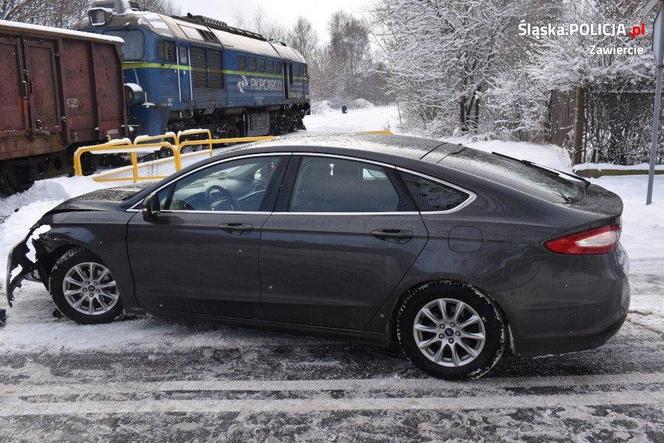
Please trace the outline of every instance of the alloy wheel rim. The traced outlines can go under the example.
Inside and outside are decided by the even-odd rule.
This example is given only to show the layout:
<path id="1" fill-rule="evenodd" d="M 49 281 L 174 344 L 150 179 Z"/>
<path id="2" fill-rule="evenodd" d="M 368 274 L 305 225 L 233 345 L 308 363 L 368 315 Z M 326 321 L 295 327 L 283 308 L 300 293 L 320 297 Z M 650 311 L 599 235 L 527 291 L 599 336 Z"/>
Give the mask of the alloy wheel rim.
<path id="1" fill-rule="evenodd" d="M 422 354 L 431 361 L 441 366 L 448 367 L 458 367 L 466 365 L 476 360 L 481 353 L 486 342 L 486 332 L 483 320 L 476 310 L 469 305 L 459 300 L 446 298 L 440 298 L 432 301 L 423 306 L 418 312 L 413 323 L 413 333 L 416 345 Z"/>
<path id="2" fill-rule="evenodd" d="M 104 314 L 112 310 L 117 303 L 119 298 L 119 294 L 117 285 L 109 269 L 101 264 L 92 262 L 85 262 L 74 266 L 67 272 L 62 284 L 62 288 L 65 299 L 72 308 L 81 313 L 88 315 L 99 315 Z"/>

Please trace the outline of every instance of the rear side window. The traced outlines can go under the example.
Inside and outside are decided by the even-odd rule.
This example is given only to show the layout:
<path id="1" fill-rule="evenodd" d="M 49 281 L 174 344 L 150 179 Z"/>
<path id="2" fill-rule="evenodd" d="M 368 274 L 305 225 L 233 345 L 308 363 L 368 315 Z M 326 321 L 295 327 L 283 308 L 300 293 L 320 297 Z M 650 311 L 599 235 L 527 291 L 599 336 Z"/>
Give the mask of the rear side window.
<path id="1" fill-rule="evenodd" d="M 456 208 L 470 198 L 469 194 L 447 185 L 415 175 L 406 173 L 402 173 L 402 177 L 417 206 L 420 211 L 447 211 Z"/>
<path id="2" fill-rule="evenodd" d="M 247 65 L 246 62 L 246 57 L 242 55 L 238 56 L 238 62 L 239 70 L 241 71 L 245 71 Z"/>
<path id="3" fill-rule="evenodd" d="M 548 168 L 523 162 L 503 155 L 469 149 L 465 149 L 459 152 L 446 156 L 441 164 L 454 170 L 466 171 L 489 180 L 520 191 L 532 196 L 556 203 L 572 203 L 582 200 L 585 195 L 585 184 L 580 180 Z"/>
<path id="4" fill-rule="evenodd" d="M 410 203 L 402 196 L 397 191 L 385 169 L 377 165 L 356 161 L 324 157 L 303 157 L 291 198 L 290 212 L 331 212 L 340 213 L 393 212 L 410 210 Z"/>

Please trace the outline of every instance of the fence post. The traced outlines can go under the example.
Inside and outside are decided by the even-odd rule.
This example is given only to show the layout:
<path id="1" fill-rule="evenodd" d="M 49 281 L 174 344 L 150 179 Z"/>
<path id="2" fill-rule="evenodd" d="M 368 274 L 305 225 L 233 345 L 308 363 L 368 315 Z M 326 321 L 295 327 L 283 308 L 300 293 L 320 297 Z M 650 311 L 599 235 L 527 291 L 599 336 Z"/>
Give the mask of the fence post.
<path id="1" fill-rule="evenodd" d="M 138 173 L 138 157 L 137 152 L 131 152 L 130 154 L 132 166 L 132 175 L 134 183 L 137 183 L 139 174 Z"/>
<path id="2" fill-rule="evenodd" d="M 575 105 L 575 129 L 573 163 L 574 165 L 582 163 L 583 141 L 585 118 L 585 91 L 583 87 L 579 86 L 576 88 Z"/>

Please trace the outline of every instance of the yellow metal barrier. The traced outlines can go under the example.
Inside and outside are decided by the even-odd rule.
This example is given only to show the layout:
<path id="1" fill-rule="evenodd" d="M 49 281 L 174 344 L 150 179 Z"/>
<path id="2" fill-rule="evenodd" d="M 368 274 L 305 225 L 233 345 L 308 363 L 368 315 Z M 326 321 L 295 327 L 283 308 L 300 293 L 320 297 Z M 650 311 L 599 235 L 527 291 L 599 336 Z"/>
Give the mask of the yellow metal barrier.
<path id="1" fill-rule="evenodd" d="M 137 136 L 134 140 L 134 145 L 137 145 L 145 143 L 158 142 L 164 141 L 171 140 L 173 145 L 177 146 L 179 142 L 178 136 L 173 132 L 168 132 L 162 135 L 152 136 L 143 135 Z"/>
<path id="2" fill-rule="evenodd" d="M 156 176 L 140 177 L 138 173 L 139 166 L 138 161 L 138 153 L 143 152 L 153 152 L 165 148 L 170 149 L 172 153 L 176 171 L 181 169 L 182 165 L 178 147 L 168 142 L 150 143 L 134 145 L 127 138 L 121 142 L 114 142 L 93 146 L 81 147 L 76 150 L 74 156 L 74 171 L 77 176 L 82 176 L 83 172 L 81 162 L 81 156 L 88 152 L 94 154 L 123 153 L 130 153 L 132 178 L 114 178 L 104 177 L 110 173 L 97 175 L 94 180 L 99 182 L 120 181 L 124 181 L 131 180 L 135 183 L 142 180 L 158 180 L 166 176 Z M 111 174 L 116 174 L 129 168 L 111 171 Z M 127 145 L 125 140 L 129 142 Z"/>
<path id="3" fill-rule="evenodd" d="M 187 130 L 178 132 L 176 138 L 176 144 L 180 149 L 181 153 L 182 148 L 188 146 L 193 146 L 206 144 L 210 153 L 210 157 L 212 154 L 212 135 L 210 130 L 204 129 L 191 129 Z M 208 137 L 204 139 L 194 140 L 188 140 L 193 143 L 183 145 L 183 138 L 193 136 L 195 135 L 205 135 Z"/>
<path id="4" fill-rule="evenodd" d="M 168 176 L 162 175 L 139 176 L 138 172 L 139 168 L 173 160 L 176 172 L 182 169 L 182 150 L 188 146 L 208 145 L 207 153 L 212 157 L 212 150 L 214 145 L 225 145 L 233 143 L 246 143 L 272 140 L 276 137 L 271 135 L 251 137 L 212 138 L 212 133 L 207 129 L 190 129 L 176 133 L 170 132 L 160 135 L 143 135 L 136 137 L 133 143 L 127 138 L 93 146 L 85 146 L 78 148 L 74 154 L 74 173 L 79 176 L 83 175 L 83 167 L 81 163 L 81 156 L 88 152 L 92 154 L 115 154 L 124 153 L 129 154 L 132 165 L 95 175 L 92 180 L 99 182 L 114 182 L 129 181 L 160 180 Z M 141 152 L 154 152 L 163 149 L 169 149 L 173 154 L 173 159 L 167 158 L 139 164 L 137 155 Z M 393 135 L 391 130 L 372 131 L 360 132 L 357 134 Z M 109 177 L 109 176 L 131 170 L 131 177 Z M 195 140 L 182 140 L 196 135 L 204 135 L 206 138 Z M 197 155 L 198 152 L 183 154 L 187 157 Z"/>
<path id="5" fill-rule="evenodd" d="M 389 130 L 375 130 L 373 131 L 367 131 L 358 133 L 358 134 L 375 135 L 384 135 L 388 136 L 393 135 L 395 134 L 391 131 Z"/>
<path id="6" fill-rule="evenodd" d="M 209 144 L 209 153 L 211 158 L 213 151 L 213 145 L 222 144 L 244 143 L 262 141 L 266 141 L 271 140 L 275 138 L 274 136 L 255 136 L 253 137 L 248 137 L 230 138 L 220 139 L 198 140 L 191 140 L 183 141 L 178 144 L 178 150 L 181 156 L 182 149 L 188 146 L 194 146 L 204 144 Z"/>
<path id="7" fill-rule="evenodd" d="M 81 160 L 81 156 L 86 152 L 103 153 L 99 151 L 108 151 L 113 152 L 122 150 L 132 146 L 131 140 L 125 137 L 124 139 L 114 140 L 110 142 L 93 146 L 81 147 L 76 150 L 74 154 L 73 162 L 75 175 L 79 176 L 83 175 Z"/>
<path id="8" fill-rule="evenodd" d="M 182 169 L 182 157 L 199 155 L 199 152 L 182 154 L 184 148 L 189 146 L 208 145 L 207 153 L 212 157 L 214 145 L 251 142 L 271 140 L 275 136 L 262 136 L 219 139 L 212 139 L 210 130 L 203 129 L 194 129 L 176 133 L 170 132 L 162 135 L 152 136 L 137 136 L 133 143 L 128 139 L 115 140 L 110 142 L 98 145 L 81 147 L 75 151 L 73 160 L 75 176 L 83 176 L 83 170 L 81 160 L 82 155 L 86 153 L 97 154 L 116 154 L 125 153 L 130 154 L 131 166 L 116 169 L 98 174 L 93 177 L 94 181 L 100 182 L 147 181 L 158 180 L 168 177 L 159 175 L 139 176 L 139 168 L 171 161 L 174 162 L 175 172 Z M 166 158 L 144 163 L 138 163 L 138 154 L 142 152 L 154 152 L 165 148 L 169 149 L 173 154 L 173 158 Z M 182 140 L 195 135 L 203 135 L 207 138 L 193 140 Z M 119 174 L 131 170 L 131 177 L 115 177 Z M 170 139 L 173 143 L 165 141 Z"/>
<path id="9" fill-rule="evenodd" d="M 133 142 L 126 138 L 98 145 L 81 147 L 75 151 L 73 160 L 75 173 L 78 177 L 83 175 L 81 156 L 85 153 L 97 154 L 118 153 L 129 153 L 132 166 L 116 169 L 93 176 L 94 181 L 100 182 L 143 181 L 159 180 L 168 177 L 155 175 L 147 176 L 139 176 L 139 168 L 165 162 L 174 161 L 175 172 L 182 169 L 182 150 L 189 146 L 208 145 L 207 153 L 212 157 L 214 145 L 255 142 L 272 140 L 276 136 L 259 136 L 213 139 L 210 131 L 206 129 L 192 129 L 176 133 L 170 132 L 155 136 L 137 136 Z M 139 164 L 138 159 L 138 153 L 158 151 L 165 148 L 173 152 L 173 159 L 167 158 Z M 360 132 L 356 134 L 394 135 L 388 130 Z M 133 173 L 130 177 L 109 177 L 129 170 Z M 196 135 L 203 135 L 207 138 L 191 140 L 182 139 Z M 200 154 L 197 152 L 184 154 L 186 157 Z"/>

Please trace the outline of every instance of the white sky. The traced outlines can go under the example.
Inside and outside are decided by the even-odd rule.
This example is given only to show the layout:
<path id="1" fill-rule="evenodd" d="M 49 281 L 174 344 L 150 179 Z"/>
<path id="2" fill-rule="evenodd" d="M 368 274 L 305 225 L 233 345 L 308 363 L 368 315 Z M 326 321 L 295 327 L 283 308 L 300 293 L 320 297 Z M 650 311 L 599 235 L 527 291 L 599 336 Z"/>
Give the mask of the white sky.
<path id="1" fill-rule="evenodd" d="M 251 19 L 259 8 L 262 10 L 265 21 L 282 24 L 290 28 L 296 21 L 299 16 L 307 18 L 318 32 L 320 37 L 323 41 L 328 39 L 327 23 L 331 15 L 340 9 L 359 16 L 370 7 L 372 0 L 246 0 L 174 0 L 174 3 L 181 7 L 183 16 L 188 12 L 207 16 L 225 21 L 230 25 L 236 24 L 236 17 L 243 16 L 246 22 L 251 22 Z"/>

